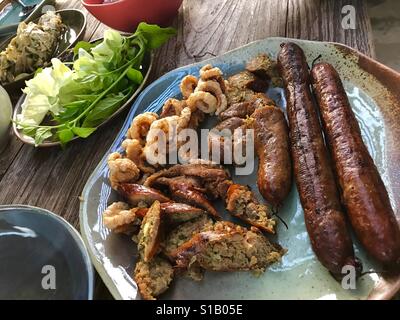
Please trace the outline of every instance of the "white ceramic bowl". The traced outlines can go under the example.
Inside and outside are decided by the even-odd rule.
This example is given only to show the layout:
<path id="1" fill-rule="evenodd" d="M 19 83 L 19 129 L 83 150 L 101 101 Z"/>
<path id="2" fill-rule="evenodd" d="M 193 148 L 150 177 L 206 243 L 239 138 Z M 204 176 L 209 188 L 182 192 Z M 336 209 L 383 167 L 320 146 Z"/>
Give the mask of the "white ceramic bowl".
<path id="1" fill-rule="evenodd" d="M 12 104 L 9 96 L 5 89 L 1 86 L 0 87 L 0 152 L 2 151 L 6 144 L 10 135 L 10 127 L 12 112 Z"/>

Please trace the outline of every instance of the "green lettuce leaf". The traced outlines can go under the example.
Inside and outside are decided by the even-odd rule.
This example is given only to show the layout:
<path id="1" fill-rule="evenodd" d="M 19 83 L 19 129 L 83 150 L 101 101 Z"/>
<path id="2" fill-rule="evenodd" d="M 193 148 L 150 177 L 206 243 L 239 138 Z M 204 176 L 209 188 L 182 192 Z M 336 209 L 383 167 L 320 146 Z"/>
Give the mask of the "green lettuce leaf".
<path id="1" fill-rule="evenodd" d="M 149 50 L 159 48 L 163 44 L 168 41 L 168 39 L 176 34 L 176 29 L 171 27 L 165 28 L 160 27 L 157 25 L 152 24 L 148 24 L 142 21 L 138 26 L 135 34 L 142 34 L 148 42 L 146 44 Z"/>

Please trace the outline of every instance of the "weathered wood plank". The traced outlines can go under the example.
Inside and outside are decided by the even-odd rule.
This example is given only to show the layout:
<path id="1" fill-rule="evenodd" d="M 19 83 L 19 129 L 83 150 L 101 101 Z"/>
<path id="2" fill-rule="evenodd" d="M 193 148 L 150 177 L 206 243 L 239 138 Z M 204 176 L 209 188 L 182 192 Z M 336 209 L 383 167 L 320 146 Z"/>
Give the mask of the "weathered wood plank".
<path id="1" fill-rule="evenodd" d="M 211 57 L 256 40 L 271 36 L 284 36 L 307 39 L 342 42 L 368 54 L 374 54 L 370 36 L 370 25 L 363 0 L 334 1 L 326 0 L 268 0 L 185 0 L 173 24 L 178 30 L 178 35 L 156 53 L 151 79 L 154 80 L 166 72 L 183 65 Z M 0 155 L 0 204 L 22 203 L 39 206 L 50 210 L 64 217 L 78 229 L 79 223 L 79 196 L 87 179 L 111 144 L 119 130 L 126 116 L 127 110 L 111 122 L 109 126 L 101 129 L 88 139 L 74 142 L 65 151 L 59 148 L 37 149 L 20 143 L 14 136 L 5 150 Z M 88 40 L 100 37 L 106 27 L 100 23 L 83 8 L 79 0 L 57 0 L 57 8 L 78 8 L 86 12 L 88 23 L 84 38 Z M 341 9 L 344 4 L 353 4 L 357 9 L 357 30 L 345 30 L 340 28 Z M 97 277 L 95 298 L 109 298 L 110 296 L 101 281 Z"/>
<path id="2" fill-rule="evenodd" d="M 178 35 L 167 44 L 161 48 L 156 56 L 152 78 L 154 79 L 176 67 L 203 60 L 241 46 L 250 42 L 270 36 L 285 36 L 287 1 L 273 1 L 255 0 L 251 1 L 233 0 L 222 0 L 218 1 L 212 0 L 195 1 L 184 1 L 177 18 L 174 23 L 174 27 L 178 29 Z"/>
<path id="3" fill-rule="evenodd" d="M 289 0 L 288 7 L 286 37 L 325 41 L 330 41 L 342 43 L 352 47 L 370 56 L 374 56 L 374 49 L 372 41 L 371 27 L 367 12 L 365 3 L 361 0 L 339 0 L 335 1 L 327 0 L 311 0 L 305 1 Z M 341 13 L 344 5 L 352 5 L 355 9 L 355 29 L 344 29 L 342 26 L 342 20 L 345 15 Z"/>

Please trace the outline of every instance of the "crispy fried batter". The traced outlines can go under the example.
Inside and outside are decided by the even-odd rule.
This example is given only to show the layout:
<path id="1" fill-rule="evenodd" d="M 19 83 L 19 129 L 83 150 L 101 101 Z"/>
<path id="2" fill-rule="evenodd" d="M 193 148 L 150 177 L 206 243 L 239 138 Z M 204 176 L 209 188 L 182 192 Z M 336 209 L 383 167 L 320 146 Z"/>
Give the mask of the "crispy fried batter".
<path id="1" fill-rule="evenodd" d="M 186 106 L 186 102 L 183 100 L 181 101 L 173 98 L 169 98 L 164 104 L 160 115 L 160 118 L 164 118 L 170 116 L 180 116 L 182 111 Z"/>
<path id="2" fill-rule="evenodd" d="M 143 147 L 138 139 L 125 139 L 122 143 L 121 147 L 125 150 L 126 156 L 127 158 L 134 162 L 136 166 L 140 169 L 140 171 L 146 174 L 151 174 L 155 172 L 155 168 L 151 166 L 151 165 L 147 163 L 145 156 L 143 152 Z"/>
<path id="3" fill-rule="evenodd" d="M 130 182 L 134 182 L 138 180 L 140 175 L 140 171 L 134 162 L 127 158 L 122 158 L 122 155 L 117 152 L 109 154 L 107 162 L 110 171 L 109 178 L 110 182 L 113 189 L 117 189 L 121 183 Z"/>
<path id="4" fill-rule="evenodd" d="M 197 85 L 198 81 L 198 80 L 195 76 L 191 75 L 186 75 L 182 80 L 180 84 L 180 88 L 183 98 L 186 99 L 193 93 Z"/>
<path id="5" fill-rule="evenodd" d="M 130 209 L 128 204 L 123 202 L 114 202 L 104 211 L 103 216 L 103 223 L 107 228 L 112 230 L 116 233 L 124 233 L 129 234 L 133 233 L 138 230 L 141 222 L 141 218 L 136 215 L 137 208 Z"/>
<path id="6" fill-rule="evenodd" d="M 130 128 L 128 129 L 127 136 L 128 139 L 135 139 L 139 140 L 142 145 L 144 145 L 146 140 L 146 137 L 152 123 L 158 119 L 158 115 L 156 113 L 150 112 L 146 112 L 136 116 L 132 121 Z"/>

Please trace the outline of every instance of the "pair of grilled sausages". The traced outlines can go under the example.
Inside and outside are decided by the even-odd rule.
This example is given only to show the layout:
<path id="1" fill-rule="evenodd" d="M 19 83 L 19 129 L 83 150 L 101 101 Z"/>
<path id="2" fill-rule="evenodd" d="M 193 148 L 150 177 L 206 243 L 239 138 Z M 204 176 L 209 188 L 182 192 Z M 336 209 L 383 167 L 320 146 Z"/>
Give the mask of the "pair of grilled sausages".
<path id="1" fill-rule="evenodd" d="M 352 265 L 361 272 L 361 266 L 354 254 L 353 247 L 340 197 L 342 198 L 352 225 L 361 242 L 372 256 L 385 265 L 391 267 L 399 263 L 400 247 L 400 232 L 390 204 L 386 190 L 374 164 L 362 140 L 359 128 L 338 75 L 332 67 L 326 64 L 318 64 L 313 69 L 311 78 L 303 51 L 295 43 L 285 43 L 278 56 L 278 63 L 284 82 L 290 131 L 291 148 L 296 182 L 304 212 L 306 225 L 313 249 L 321 263 L 334 274 L 340 275 L 343 266 Z M 332 163 L 325 143 L 310 87 L 311 79 L 318 102 L 327 140 L 332 156 Z M 337 179 L 340 189 L 336 184 Z"/>
<path id="2" fill-rule="evenodd" d="M 322 63 L 314 66 L 311 73 L 312 83 L 318 103 L 327 143 L 331 153 L 336 175 L 340 188 L 343 201 L 352 226 L 361 242 L 371 256 L 386 266 L 400 269 L 400 230 L 390 203 L 387 191 L 367 148 L 363 142 L 359 126 L 351 107 L 339 76 L 335 69 L 330 64 Z"/>

